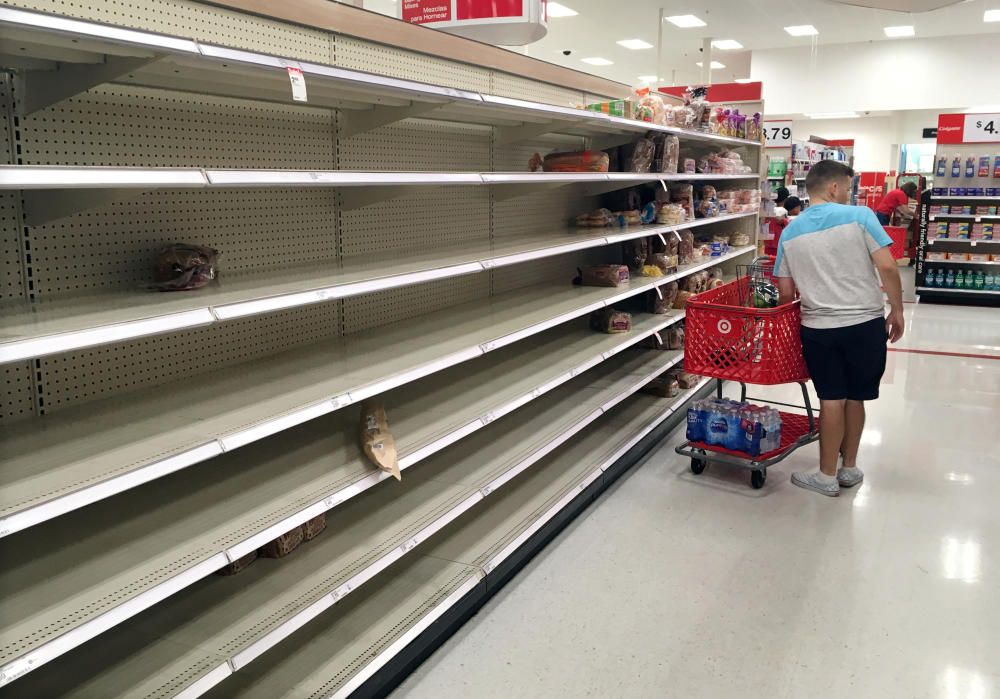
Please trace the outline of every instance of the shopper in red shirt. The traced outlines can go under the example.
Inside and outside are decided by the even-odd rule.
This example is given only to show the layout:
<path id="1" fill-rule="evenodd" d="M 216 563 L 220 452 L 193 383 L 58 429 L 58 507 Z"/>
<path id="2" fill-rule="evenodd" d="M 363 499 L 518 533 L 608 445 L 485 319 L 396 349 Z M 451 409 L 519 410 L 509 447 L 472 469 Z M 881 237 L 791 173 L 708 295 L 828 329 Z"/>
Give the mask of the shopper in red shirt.
<path id="1" fill-rule="evenodd" d="M 775 257 L 777 254 L 778 245 L 782 231 L 790 222 L 789 217 L 801 214 L 801 203 L 800 199 L 794 196 L 788 196 L 784 201 L 782 208 L 784 208 L 785 214 L 781 215 L 781 208 L 776 210 L 777 216 L 771 219 L 769 223 L 769 230 L 772 236 L 771 240 L 765 241 L 765 255 Z"/>
<path id="2" fill-rule="evenodd" d="M 884 226 L 890 225 L 893 214 L 900 207 L 908 207 L 909 200 L 915 197 L 919 188 L 914 182 L 908 182 L 886 194 L 877 204 L 875 208 L 876 215 L 880 223 Z"/>

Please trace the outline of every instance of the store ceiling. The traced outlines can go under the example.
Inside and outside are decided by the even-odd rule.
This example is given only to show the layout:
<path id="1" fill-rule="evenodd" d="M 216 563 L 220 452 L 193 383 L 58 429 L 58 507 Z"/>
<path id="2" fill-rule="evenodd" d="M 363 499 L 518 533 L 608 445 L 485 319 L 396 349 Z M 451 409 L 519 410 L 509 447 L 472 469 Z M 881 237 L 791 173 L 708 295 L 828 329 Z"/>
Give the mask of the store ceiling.
<path id="1" fill-rule="evenodd" d="M 656 46 L 659 9 L 664 6 L 667 15 L 693 14 L 708 25 L 684 30 L 664 22 L 663 78 L 666 84 L 686 84 L 699 81 L 702 38 L 735 39 L 747 49 L 742 51 L 713 51 L 713 58 L 727 67 L 713 71 L 712 79 L 716 82 L 749 76 L 750 50 L 786 47 L 874 41 L 908 41 L 904 39 L 887 39 L 883 30 L 886 26 L 913 25 L 916 37 L 937 37 L 1000 32 L 1000 22 L 983 23 L 984 10 L 1000 8 L 1000 0 L 971 0 L 925 13 L 909 14 L 841 4 L 824 0 L 559 0 L 562 4 L 580 13 L 574 17 L 550 19 L 547 37 L 519 51 L 529 56 L 629 84 L 638 84 L 640 76 L 656 75 L 657 49 L 631 50 L 618 45 L 617 40 L 640 39 Z M 398 0 L 364 0 L 364 8 L 393 16 L 397 15 Z M 792 37 L 783 30 L 785 26 L 812 24 L 819 32 L 817 36 Z M 610 66 L 593 66 L 581 60 L 596 57 L 614 62 Z M 789 79 L 795 79 L 795 71 L 790 66 Z"/>

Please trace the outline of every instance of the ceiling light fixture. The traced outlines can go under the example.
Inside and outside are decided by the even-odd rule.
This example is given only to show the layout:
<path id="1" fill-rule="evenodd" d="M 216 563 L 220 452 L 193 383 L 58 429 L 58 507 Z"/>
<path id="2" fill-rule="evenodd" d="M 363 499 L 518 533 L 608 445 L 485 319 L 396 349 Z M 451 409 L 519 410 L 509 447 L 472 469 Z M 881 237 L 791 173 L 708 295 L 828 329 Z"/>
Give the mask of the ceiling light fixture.
<path id="1" fill-rule="evenodd" d="M 884 27 L 884 33 L 889 38 L 913 37 L 915 33 L 913 25 L 901 25 L 899 26 L 892 26 Z"/>
<path id="2" fill-rule="evenodd" d="M 753 82 L 752 78 L 738 78 L 733 81 L 740 84 L 747 84 Z"/>
<path id="3" fill-rule="evenodd" d="M 721 50 L 736 50 L 745 48 L 740 42 L 730 39 L 724 39 L 722 40 L 716 40 L 711 42 L 712 47 Z"/>
<path id="4" fill-rule="evenodd" d="M 716 61 L 711 61 L 710 66 L 711 69 L 722 69 L 726 67 L 725 65 L 720 62 Z M 703 67 L 703 62 L 696 62 L 697 67 Z"/>
<path id="5" fill-rule="evenodd" d="M 798 37 L 803 36 L 812 36 L 818 34 L 818 30 L 812 25 L 796 25 L 784 27 L 785 31 L 792 36 Z"/>
<path id="6" fill-rule="evenodd" d="M 707 26 L 706 23 L 696 16 L 688 14 L 688 15 L 667 16 L 665 19 L 676 26 L 682 28 L 690 28 Z"/>
<path id="7" fill-rule="evenodd" d="M 1000 22 L 1000 9 L 991 9 L 985 11 L 983 17 L 983 22 Z"/>
<path id="8" fill-rule="evenodd" d="M 831 112 L 827 113 L 807 113 L 806 116 L 812 119 L 841 119 L 858 118 L 861 116 L 856 112 Z"/>
<path id="9" fill-rule="evenodd" d="M 580 13 L 557 2 L 549 1 L 546 5 L 546 12 L 547 18 L 562 18 L 576 16 Z"/>
<path id="10" fill-rule="evenodd" d="M 656 83 L 660 81 L 660 77 L 653 75 L 642 75 L 637 78 L 642 82 L 649 84 Z"/>
<path id="11" fill-rule="evenodd" d="M 600 57 L 589 57 L 581 59 L 583 62 L 591 65 L 600 66 L 608 66 L 613 65 L 613 62 L 607 59 Z"/>
<path id="12" fill-rule="evenodd" d="M 653 48 L 653 45 L 641 39 L 627 39 L 616 42 L 619 45 L 631 50 L 640 50 Z"/>

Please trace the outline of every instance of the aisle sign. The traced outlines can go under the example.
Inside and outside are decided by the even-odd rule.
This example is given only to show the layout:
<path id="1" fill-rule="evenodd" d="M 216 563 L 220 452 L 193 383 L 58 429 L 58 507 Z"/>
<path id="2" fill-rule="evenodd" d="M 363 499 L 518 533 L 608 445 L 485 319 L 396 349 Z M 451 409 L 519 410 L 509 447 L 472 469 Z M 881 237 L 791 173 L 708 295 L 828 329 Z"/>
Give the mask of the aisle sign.
<path id="1" fill-rule="evenodd" d="M 544 37 L 547 31 L 545 6 L 543 0 L 403 0 L 400 4 L 400 17 L 405 22 L 422 25 L 484 42 L 505 45 L 525 45 Z"/>
<path id="2" fill-rule="evenodd" d="M 452 20 L 452 14 L 451 10 L 452 0 L 402 0 L 402 19 L 408 23 L 423 24 L 439 22 L 446 22 Z"/>
<path id="3" fill-rule="evenodd" d="M 791 147 L 792 139 L 792 120 L 763 121 L 763 129 L 766 141 L 766 148 L 782 148 Z"/>
<path id="4" fill-rule="evenodd" d="M 939 115 L 937 142 L 943 144 L 982 143 L 989 143 L 1000 142 L 1000 113 L 986 113 L 984 114 L 945 114 Z"/>

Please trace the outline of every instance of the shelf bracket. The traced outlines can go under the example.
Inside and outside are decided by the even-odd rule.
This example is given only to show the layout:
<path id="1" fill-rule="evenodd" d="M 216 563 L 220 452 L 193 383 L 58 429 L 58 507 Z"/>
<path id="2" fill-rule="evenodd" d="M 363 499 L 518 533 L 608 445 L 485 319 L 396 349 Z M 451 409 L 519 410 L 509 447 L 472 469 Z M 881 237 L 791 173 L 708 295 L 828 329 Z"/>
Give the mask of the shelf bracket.
<path id="1" fill-rule="evenodd" d="M 545 122 L 543 123 L 524 123 L 518 126 L 497 126 L 496 145 L 508 145 L 531 140 L 552 132 L 557 129 L 556 122 Z"/>
<path id="2" fill-rule="evenodd" d="M 137 57 L 105 56 L 104 62 L 93 64 L 58 63 L 56 70 L 26 70 L 15 73 L 15 93 L 19 98 L 17 102 L 17 112 L 21 117 L 52 105 L 102 84 L 113 81 L 163 58 L 163 53 L 149 56 Z"/>
<path id="3" fill-rule="evenodd" d="M 345 210 L 352 210 L 394 199 L 413 193 L 434 191 L 435 187 L 425 186 L 383 186 L 379 187 L 357 187 L 340 189 L 340 197 L 341 207 Z"/>
<path id="4" fill-rule="evenodd" d="M 340 134 L 344 139 L 410 118 L 424 116 L 451 103 L 448 102 L 437 102 L 431 103 L 419 102 L 413 102 L 406 106 L 390 106 L 376 105 L 372 110 L 348 111 L 342 111 L 340 118 L 341 130 Z"/>
<path id="5" fill-rule="evenodd" d="M 139 188 L 112 188 L 105 189 L 26 190 L 22 191 L 25 223 L 30 226 L 44 225 L 79 212 L 91 209 L 111 203 L 139 197 L 146 190 Z"/>
<path id="6" fill-rule="evenodd" d="M 568 186 L 574 183 L 526 183 L 522 184 L 495 184 L 491 185 L 494 201 L 498 202 L 505 201 L 537 192 L 550 190 Z"/>

